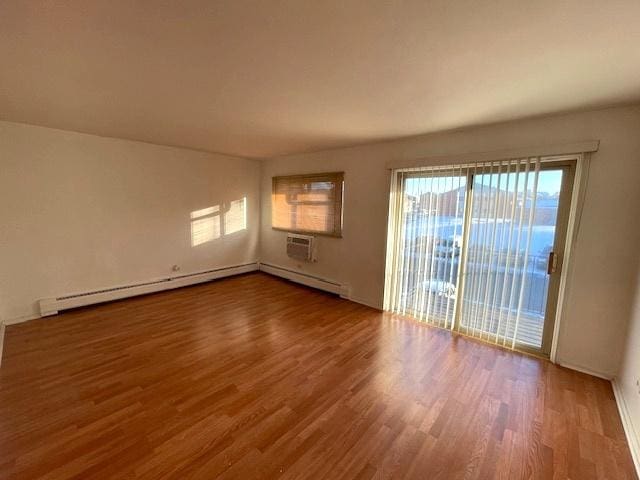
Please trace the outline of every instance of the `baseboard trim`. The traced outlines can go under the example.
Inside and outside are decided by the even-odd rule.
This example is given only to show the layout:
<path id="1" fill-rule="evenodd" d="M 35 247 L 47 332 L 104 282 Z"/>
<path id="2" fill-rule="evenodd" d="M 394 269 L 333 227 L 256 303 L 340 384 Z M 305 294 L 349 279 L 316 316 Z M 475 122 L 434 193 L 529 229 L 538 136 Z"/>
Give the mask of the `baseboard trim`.
<path id="1" fill-rule="evenodd" d="M 4 322 L 0 321 L 0 367 L 2 363 L 3 351 L 3 347 L 5 332 L 5 326 Z"/>
<path id="2" fill-rule="evenodd" d="M 33 315 L 28 315 L 16 317 L 10 319 L 6 319 L 3 321 L 4 325 L 8 326 L 17 324 L 36 319 L 41 318 L 41 316 L 36 314 L 31 314 Z"/>
<path id="3" fill-rule="evenodd" d="M 271 264 L 261 263 L 259 265 L 260 271 L 311 287 L 339 295 L 344 298 L 348 299 L 349 291 L 348 287 L 337 282 L 308 274 L 298 272 L 279 266 Z"/>
<path id="4" fill-rule="evenodd" d="M 600 378 L 605 380 L 612 381 L 613 376 L 605 373 L 595 371 L 585 367 L 583 367 L 569 363 L 558 361 L 557 364 L 563 367 L 583 373 Z"/>
<path id="5" fill-rule="evenodd" d="M 214 269 L 152 280 L 124 286 L 120 286 L 85 292 L 61 295 L 54 298 L 46 298 L 39 301 L 41 316 L 55 315 L 62 310 L 102 303 L 110 301 L 183 287 L 244 273 L 255 271 L 259 269 L 257 261 L 246 264 L 222 267 Z"/>
<path id="6" fill-rule="evenodd" d="M 370 302 L 360 299 L 352 297 L 342 297 L 351 301 L 368 307 L 376 310 L 381 312 L 384 310 L 379 306 L 375 305 Z"/>
<path id="7" fill-rule="evenodd" d="M 640 478 L 640 438 L 632 422 L 622 389 L 616 379 L 611 381 L 616 402 L 620 415 L 627 440 L 637 474 Z"/>

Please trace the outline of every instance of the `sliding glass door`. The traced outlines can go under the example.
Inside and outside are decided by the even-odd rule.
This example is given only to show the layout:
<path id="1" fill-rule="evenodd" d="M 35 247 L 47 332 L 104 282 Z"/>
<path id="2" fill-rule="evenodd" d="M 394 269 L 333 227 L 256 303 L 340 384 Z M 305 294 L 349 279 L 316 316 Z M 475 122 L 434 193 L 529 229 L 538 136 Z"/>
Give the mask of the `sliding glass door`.
<path id="1" fill-rule="evenodd" d="M 396 299 L 395 308 L 399 313 L 408 314 L 445 328 L 450 328 L 454 321 L 456 290 L 459 272 L 467 180 L 466 172 L 459 170 L 439 171 L 427 176 L 411 174 L 401 175 L 402 189 L 399 240 L 394 258 L 398 275 L 394 276 L 391 295 Z"/>
<path id="2" fill-rule="evenodd" d="M 527 159 L 441 168 L 416 169 L 394 172 L 392 187 L 385 296 L 385 309 L 412 316 L 422 321 L 505 346 L 549 353 L 559 282 L 559 274 L 566 230 L 575 160 Z"/>

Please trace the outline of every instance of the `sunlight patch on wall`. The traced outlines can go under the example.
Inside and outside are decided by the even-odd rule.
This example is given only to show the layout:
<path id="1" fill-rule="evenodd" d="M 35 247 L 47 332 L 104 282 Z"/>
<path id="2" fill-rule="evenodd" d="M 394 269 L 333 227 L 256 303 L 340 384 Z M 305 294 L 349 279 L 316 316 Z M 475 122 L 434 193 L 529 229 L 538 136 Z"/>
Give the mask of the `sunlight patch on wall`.
<path id="1" fill-rule="evenodd" d="M 195 219 L 203 217 L 209 215 L 218 214 L 220 209 L 219 205 L 215 205 L 210 207 L 194 211 L 190 214 L 191 219 Z"/>
<path id="2" fill-rule="evenodd" d="M 221 234 L 220 223 L 220 208 L 218 204 L 207 208 L 191 212 L 191 245 L 194 247 L 211 241 L 219 238 Z"/>
<path id="3" fill-rule="evenodd" d="M 191 224 L 191 245 L 193 247 L 207 243 L 217 239 L 223 236 L 242 231 L 247 229 L 247 204 L 246 197 L 222 204 L 222 209 L 220 205 L 216 205 L 190 212 Z"/>
<path id="4" fill-rule="evenodd" d="M 227 212 L 225 212 L 224 219 L 224 234 L 231 234 L 242 230 L 246 230 L 246 197 L 241 198 L 243 199 L 231 201 Z"/>

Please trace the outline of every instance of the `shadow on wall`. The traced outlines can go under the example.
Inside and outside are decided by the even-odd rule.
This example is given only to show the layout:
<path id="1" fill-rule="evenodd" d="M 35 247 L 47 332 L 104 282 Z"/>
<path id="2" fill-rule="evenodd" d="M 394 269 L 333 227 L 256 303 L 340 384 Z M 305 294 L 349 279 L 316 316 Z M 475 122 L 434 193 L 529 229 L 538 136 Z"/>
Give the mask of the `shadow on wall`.
<path id="1" fill-rule="evenodd" d="M 246 230 L 247 226 L 246 215 L 247 208 L 246 203 L 246 197 L 219 205 L 215 205 L 202 209 L 194 211 L 190 213 L 191 223 L 191 245 L 194 247 L 210 242 L 223 236 Z"/>

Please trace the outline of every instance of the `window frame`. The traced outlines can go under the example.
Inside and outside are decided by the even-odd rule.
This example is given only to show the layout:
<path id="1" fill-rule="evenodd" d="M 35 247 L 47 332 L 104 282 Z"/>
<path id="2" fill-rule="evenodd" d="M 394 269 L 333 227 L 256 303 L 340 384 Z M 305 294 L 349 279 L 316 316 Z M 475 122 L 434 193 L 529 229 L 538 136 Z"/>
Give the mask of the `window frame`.
<path id="1" fill-rule="evenodd" d="M 273 230 L 310 235 L 317 235 L 338 238 L 342 238 L 343 226 L 344 196 L 344 172 L 324 172 L 320 173 L 274 176 L 272 177 L 271 220 L 271 226 Z M 292 228 L 285 228 L 274 226 L 273 220 L 274 210 L 274 203 L 273 199 L 276 192 L 276 186 L 278 182 L 284 180 L 306 181 L 310 182 L 315 181 L 322 181 L 336 184 L 336 193 L 333 207 L 335 220 L 333 231 L 321 231 Z"/>

